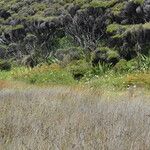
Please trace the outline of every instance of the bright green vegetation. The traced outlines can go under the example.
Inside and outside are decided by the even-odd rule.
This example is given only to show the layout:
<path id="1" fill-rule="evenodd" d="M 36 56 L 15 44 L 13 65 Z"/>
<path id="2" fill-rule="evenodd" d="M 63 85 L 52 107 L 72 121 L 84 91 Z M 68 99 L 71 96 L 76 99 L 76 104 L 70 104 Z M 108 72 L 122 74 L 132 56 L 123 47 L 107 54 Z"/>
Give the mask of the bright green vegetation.
<path id="1" fill-rule="evenodd" d="M 59 65 L 58 67 L 54 65 L 54 67 L 50 66 L 42 65 L 44 66 L 38 67 L 36 68 L 32 70 L 32 69 L 24 67 L 17 67 L 13 69 L 10 71 L 1 71 L 0 74 L 0 80 L 7 80 L 14 81 L 12 80 L 24 81 L 28 83 L 35 84 L 44 84 L 48 85 L 55 84 L 60 85 L 67 84 L 65 85 L 73 84 L 75 81 L 71 75 L 67 72 L 59 68 Z"/>
<path id="2" fill-rule="evenodd" d="M 117 38 L 115 37 L 121 38 L 125 37 L 127 33 L 133 33 L 137 32 L 141 30 L 149 30 L 150 28 L 150 23 L 141 24 L 127 25 L 114 24 L 116 23 L 112 24 L 111 24 L 107 26 L 107 30 L 106 30 L 108 34 L 114 35 L 111 37 L 113 38 Z"/>
<path id="3" fill-rule="evenodd" d="M 144 0 L 132 0 L 136 3 L 139 4 L 143 4 L 144 2 Z"/>
<path id="4" fill-rule="evenodd" d="M 119 3 L 118 3 L 112 7 L 112 11 L 114 15 L 118 15 L 121 11 L 121 9 L 122 11 L 125 5 L 125 2 L 121 2 Z"/>
<path id="5" fill-rule="evenodd" d="M 46 64 L 41 65 L 34 68 L 33 69 L 24 67 L 16 67 L 9 71 L 0 71 L 0 80 L 21 81 L 26 82 L 31 84 L 42 85 L 76 85 L 80 84 L 84 86 L 88 86 L 96 88 L 102 88 L 123 89 L 132 86 L 142 87 L 148 89 L 150 89 L 150 60 L 148 57 L 142 56 L 138 59 L 137 57 L 135 60 L 128 61 L 121 59 L 113 68 L 112 70 L 110 66 L 103 64 L 102 66 L 102 64 L 96 67 L 92 67 L 89 62 L 88 64 L 85 60 L 80 60 L 71 62 L 70 64 L 65 67 L 61 67 L 61 65 L 54 63 L 50 65 Z"/>
<path id="6" fill-rule="evenodd" d="M 127 25 L 113 24 L 109 24 L 111 25 L 107 26 L 107 32 L 110 33 L 116 32 L 118 30 L 123 30 L 127 32 L 127 31 L 138 30 L 140 27 L 144 29 L 150 29 L 150 23 L 144 23 L 146 24 L 141 24 Z"/>
<path id="7" fill-rule="evenodd" d="M 107 8 L 113 6 L 115 3 L 116 5 L 117 0 L 101 1 L 103 0 L 100 1 L 96 0 L 92 0 L 94 1 L 91 1 L 89 5 L 94 7 L 98 7 Z"/>

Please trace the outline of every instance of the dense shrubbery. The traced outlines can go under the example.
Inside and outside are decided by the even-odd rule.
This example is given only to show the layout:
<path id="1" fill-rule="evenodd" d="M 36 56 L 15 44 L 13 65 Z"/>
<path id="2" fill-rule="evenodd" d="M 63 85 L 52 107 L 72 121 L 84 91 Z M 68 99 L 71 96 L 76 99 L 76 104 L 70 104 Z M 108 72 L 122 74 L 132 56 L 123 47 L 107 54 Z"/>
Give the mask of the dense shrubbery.
<path id="1" fill-rule="evenodd" d="M 74 79 L 79 80 L 85 76 L 88 72 L 91 72 L 91 67 L 89 63 L 84 60 L 78 60 L 76 61 L 72 61 L 67 67 L 67 71 L 71 73 L 73 75 Z"/>
<path id="2" fill-rule="evenodd" d="M 0 71 L 9 71 L 11 69 L 11 65 L 8 61 L 4 61 L 0 60 Z"/>
<path id="3" fill-rule="evenodd" d="M 57 50 L 60 49 L 69 49 L 69 47 L 78 47 L 80 46 L 83 50 L 84 54 L 88 56 L 92 52 L 93 54 L 98 47 L 99 43 L 106 42 L 105 47 L 109 47 L 111 49 L 115 49 L 119 56 L 116 60 L 114 60 L 114 56 L 111 61 L 116 61 L 117 64 L 118 58 L 123 59 L 129 60 L 137 56 L 137 51 L 148 55 L 149 51 L 146 47 L 150 40 L 149 34 L 150 26 L 148 22 L 150 17 L 148 8 L 149 4 L 147 0 L 135 0 L 122 2 L 122 0 L 73 0 L 53 1 L 45 1 L 47 0 L 39 1 L 35 0 L 31 1 L 22 1 L 10 0 L 7 2 L 4 0 L 0 4 L 0 17 L 2 18 L 0 22 L 0 42 L 1 46 L 5 47 L 6 51 L 5 57 L 19 59 L 24 59 L 24 57 L 34 54 L 37 64 L 45 61 L 47 58 L 56 56 Z M 16 44 L 16 47 L 12 49 L 9 45 Z M 68 39 L 66 38 L 66 34 L 70 38 Z"/>
<path id="4" fill-rule="evenodd" d="M 111 72 L 122 74 L 126 72 L 145 71 L 149 70 L 150 66 L 150 20 L 149 0 L 133 0 L 129 1 L 115 0 L 75 0 L 49 1 L 45 0 L 41 1 L 35 0 L 30 1 L 28 0 L 24 1 L 12 0 L 7 1 L 3 0 L 0 3 L 0 59 L 3 59 L 0 70 L 10 70 L 11 67 L 9 63 L 4 61 L 11 59 L 18 65 L 19 64 L 31 68 L 38 67 L 42 64 L 46 64 L 50 65 L 56 63 L 63 67 L 59 73 L 55 72 L 53 75 L 49 72 L 39 73 L 33 71 L 31 75 L 24 79 L 33 83 L 44 82 L 42 78 L 46 79 L 51 82 L 56 76 L 56 81 L 63 80 L 60 73 L 65 72 L 64 79 L 69 75 L 70 83 L 72 79 L 83 80 L 87 81 L 95 76 L 101 76 L 105 74 L 109 74 Z"/>

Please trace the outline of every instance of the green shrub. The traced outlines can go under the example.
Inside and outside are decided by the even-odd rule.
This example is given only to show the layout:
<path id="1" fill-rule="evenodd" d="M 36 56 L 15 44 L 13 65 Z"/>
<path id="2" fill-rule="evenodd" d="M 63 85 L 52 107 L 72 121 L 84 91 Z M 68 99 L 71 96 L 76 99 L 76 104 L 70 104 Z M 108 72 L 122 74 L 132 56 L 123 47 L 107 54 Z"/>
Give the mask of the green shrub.
<path id="1" fill-rule="evenodd" d="M 7 71 L 11 70 L 11 64 L 7 61 L 2 61 L 1 59 L 0 64 L 0 70 L 3 71 Z"/>
<path id="2" fill-rule="evenodd" d="M 59 38 L 58 41 L 58 48 L 65 49 L 69 47 L 73 47 L 74 46 L 73 39 L 69 36 L 64 36 L 63 38 Z"/>
<path id="3" fill-rule="evenodd" d="M 118 72 L 124 72 L 128 73 L 126 72 L 139 71 L 148 71 L 150 68 L 150 57 L 145 56 L 140 54 L 140 55 L 136 57 L 136 58 L 129 61 L 124 60 L 126 59 L 122 59 L 114 66 L 114 70 Z"/>
<path id="4" fill-rule="evenodd" d="M 107 1 L 99 0 L 93 0 L 90 4 L 90 6 L 96 7 L 100 7 L 107 8 L 112 6 L 118 1 L 116 0 L 111 0 Z"/>
<path id="5" fill-rule="evenodd" d="M 92 74 L 101 76 L 102 75 L 103 75 L 107 72 L 111 70 L 111 65 L 110 65 L 106 63 L 99 63 L 98 65 L 92 68 Z"/>
<path id="6" fill-rule="evenodd" d="M 112 6 L 112 13 L 115 15 L 119 15 L 124 8 L 126 3 L 127 2 L 120 2 L 115 5 L 114 6 L 113 8 Z"/>
<path id="7" fill-rule="evenodd" d="M 141 4 L 141 6 L 144 2 L 144 0 L 133 0 L 133 2 L 137 4 Z"/>
<path id="8" fill-rule="evenodd" d="M 118 72 L 126 72 L 131 71 L 135 69 L 136 64 L 135 63 L 137 62 L 132 61 L 134 60 L 127 62 L 129 61 L 124 60 L 126 59 L 122 59 L 114 66 L 114 70 Z"/>
<path id="9" fill-rule="evenodd" d="M 0 59 L 4 59 L 5 56 L 7 51 L 7 46 L 0 44 Z"/>
<path id="10" fill-rule="evenodd" d="M 82 48 L 78 47 L 67 47 L 69 48 L 61 49 L 57 49 L 56 54 L 55 52 L 55 56 L 59 61 L 60 59 L 60 62 L 61 66 L 65 67 L 72 61 L 79 60 L 83 58 L 84 57 L 83 50 Z"/>
<path id="11" fill-rule="evenodd" d="M 140 70 L 144 70 L 142 71 L 146 70 L 150 70 L 150 56 L 141 55 L 141 54 L 136 58 L 137 64 L 137 69 Z"/>
<path id="12" fill-rule="evenodd" d="M 104 47 L 98 47 L 94 53 L 92 55 L 92 62 L 93 66 L 97 66 L 98 64 L 99 63 L 103 65 L 105 63 L 109 65 L 110 65 L 114 66 L 119 60 L 120 58 L 118 53 L 117 50 L 113 49 L 114 48 Z"/>
<path id="13" fill-rule="evenodd" d="M 91 67 L 89 63 L 88 63 L 84 60 L 75 60 L 77 61 L 72 61 L 67 67 L 67 71 L 71 73 L 73 75 L 74 79 L 80 80 L 83 76 L 84 78 L 84 75 L 90 71 L 91 71 Z"/>

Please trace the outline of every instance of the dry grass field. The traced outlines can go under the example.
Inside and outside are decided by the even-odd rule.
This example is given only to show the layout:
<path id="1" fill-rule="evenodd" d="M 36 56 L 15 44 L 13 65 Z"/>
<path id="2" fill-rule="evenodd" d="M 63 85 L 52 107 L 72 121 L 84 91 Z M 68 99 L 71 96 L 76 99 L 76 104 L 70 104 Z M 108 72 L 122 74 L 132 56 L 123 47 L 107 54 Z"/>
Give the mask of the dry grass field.
<path id="1" fill-rule="evenodd" d="M 149 101 L 150 99 L 149 95 L 144 95 L 142 91 L 136 93 L 136 91 L 127 91 L 127 92 L 111 94 L 107 92 L 106 93 L 98 90 L 93 90 L 78 88 L 63 87 L 39 88 L 33 88 L 31 89 L 27 88 L 23 90 L 5 89 L 4 83 L 0 91 L 0 150 L 150 150 L 150 105 Z"/>

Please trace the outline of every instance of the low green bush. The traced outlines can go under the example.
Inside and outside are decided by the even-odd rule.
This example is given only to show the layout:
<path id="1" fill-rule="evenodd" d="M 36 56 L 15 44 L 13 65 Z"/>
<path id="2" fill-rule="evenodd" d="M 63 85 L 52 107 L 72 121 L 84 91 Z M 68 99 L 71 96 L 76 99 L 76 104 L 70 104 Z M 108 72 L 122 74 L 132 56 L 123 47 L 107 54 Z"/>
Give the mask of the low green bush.
<path id="1" fill-rule="evenodd" d="M 6 61 L 0 60 L 0 70 L 3 71 L 7 71 L 11 70 L 11 66 L 10 62 Z"/>
<path id="2" fill-rule="evenodd" d="M 137 69 L 142 71 L 149 70 L 150 70 L 150 56 L 141 55 L 141 54 L 136 58 L 137 64 Z"/>
<path id="3" fill-rule="evenodd" d="M 114 70 L 118 72 L 122 72 L 127 73 L 135 71 L 141 71 L 148 70 L 150 68 L 150 64 L 147 59 L 149 58 L 143 56 L 140 58 L 133 59 L 129 61 L 128 61 L 124 59 L 122 59 L 114 66 Z"/>
<path id="4" fill-rule="evenodd" d="M 126 72 L 130 70 L 131 68 L 132 67 L 127 64 L 129 64 L 125 59 L 121 59 L 114 67 L 114 70 L 118 72 Z"/>
<path id="5" fill-rule="evenodd" d="M 69 72 L 73 75 L 74 79 L 80 80 L 83 76 L 84 78 L 84 75 L 88 73 L 90 70 L 91 72 L 91 67 L 89 63 L 88 63 L 84 60 L 75 60 L 77 61 L 73 61 L 66 67 L 68 72 Z"/>
<path id="6" fill-rule="evenodd" d="M 111 65 L 104 63 L 99 63 L 98 65 L 92 68 L 92 74 L 101 76 L 102 75 L 106 74 L 105 73 L 110 71 L 111 69 Z"/>

